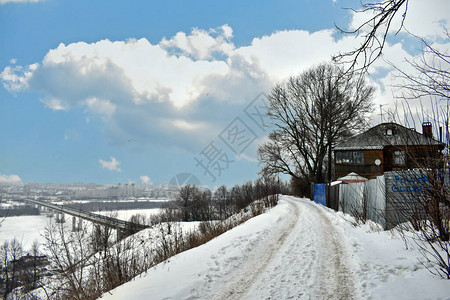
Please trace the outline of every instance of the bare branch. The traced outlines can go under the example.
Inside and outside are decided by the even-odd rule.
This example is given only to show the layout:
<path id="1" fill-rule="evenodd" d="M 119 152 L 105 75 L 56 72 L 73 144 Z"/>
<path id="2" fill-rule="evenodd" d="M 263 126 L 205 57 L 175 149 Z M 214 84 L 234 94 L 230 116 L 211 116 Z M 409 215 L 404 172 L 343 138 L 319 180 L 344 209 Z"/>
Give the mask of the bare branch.
<path id="1" fill-rule="evenodd" d="M 359 47 L 351 51 L 344 53 L 339 53 L 333 57 L 333 61 L 343 63 L 350 63 L 347 72 L 356 71 L 367 72 L 368 68 L 382 55 L 386 40 L 394 18 L 402 10 L 402 17 L 401 24 L 394 34 L 398 34 L 403 27 L 407 12 L 409 0 L 387 0 L 385 1 L 370 3 L 363 3 L 362 8 L 357 10 L 349 9 L 356 13 L 374 12 L 374 16 L 361 24 L 354 30 L 346 30 L 336 25 L 336 27 L 341 33 L 348 34 L 362 35 L 363 41 Z M 367 27 L 369 28 L 368 32 L 364 32 Z"/>

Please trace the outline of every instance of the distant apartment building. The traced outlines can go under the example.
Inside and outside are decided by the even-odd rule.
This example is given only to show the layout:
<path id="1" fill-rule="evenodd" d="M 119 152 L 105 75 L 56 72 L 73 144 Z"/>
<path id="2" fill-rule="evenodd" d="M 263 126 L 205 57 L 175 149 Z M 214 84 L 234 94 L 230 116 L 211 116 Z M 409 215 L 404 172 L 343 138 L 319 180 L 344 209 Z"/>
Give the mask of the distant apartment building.
<path id="1" fill-rule="evenodd" d="M 120 183 L 116 186 L 108 187 L 104 187 L 95 189 L 77 190 L 74 196 L 75 199 L 117 199 L 128 198 L 141 197 L 143 194 L 143 190 L 135 187 L 137 186 L 133 183 L 121 185 Z"/>

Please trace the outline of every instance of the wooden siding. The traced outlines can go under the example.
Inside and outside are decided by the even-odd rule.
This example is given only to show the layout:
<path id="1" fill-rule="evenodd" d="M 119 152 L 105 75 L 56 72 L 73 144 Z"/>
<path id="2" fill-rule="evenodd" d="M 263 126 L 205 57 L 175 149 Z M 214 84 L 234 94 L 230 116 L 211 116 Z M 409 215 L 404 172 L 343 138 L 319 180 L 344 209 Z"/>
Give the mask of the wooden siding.
<path id="1" fill-rule="evenodd" d="M 375 178 L 377 176 L 389 171 L 409 169 L 426 166 L 431 167 L 440 167 L 442 163 L 440 152 L 437 145 L 427 145 L 423 146 L 387 146 L 382 150 L 371 150 L 335 151 L 335 155 L 338 152 L 364 152 L 364 164 L 337 164 L 335 161 L 334 170 L 334 179 L 344 176 L 352 172 L 354 172 L 361 176 L 371 179 Z M 394 151 L 401 150 L 405 151 L 405 155 L 406 161 L 404 165 L 394 165 Z M 379 158 L 381 162 L 380 166 L 375 166 L 375 160 Z"/>
<path id="2" fill-rule="evenodd" d="M 384 159 L 383 154 L 383 150 L 361 150 L 357 152 L 364 152 L 364 164 L 339 164 L 335 163 L 335 180 L 340 177 L 342 177 L 352 172 L 354 172 L 362 176 L 370 179 L 375 178 L 375 176 L 383 174 L 384 170 L 383 169 L 383 163 Z M 379 166 L 375 165 L 375 159 L 380 159 L 381 165 Z M 337 152 L 356 152 L 354 151 L 334 151 Z"/>

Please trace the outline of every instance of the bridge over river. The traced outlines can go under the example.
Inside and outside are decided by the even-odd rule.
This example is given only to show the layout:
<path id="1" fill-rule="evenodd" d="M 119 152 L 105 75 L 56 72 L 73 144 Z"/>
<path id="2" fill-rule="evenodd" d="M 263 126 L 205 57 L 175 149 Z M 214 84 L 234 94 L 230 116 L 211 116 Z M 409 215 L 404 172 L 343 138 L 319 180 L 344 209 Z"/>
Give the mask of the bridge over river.
<path id="1" fill-rule="evenodd" d="M 79 221 L 78 224 L 82 220 L 86 220 L 91 222 L 97 224 L 113 228 L 117 230 L 117 238 L 119 239 L 125 236 L 128 236 L 137 232 L 144 229 L 148 228 L 148 226 L 140 224 L 129 222 L 111 217 L 101 215 L 90 212 L 61 205 L 54 204 L 38 200 L 26 199 L 26 201 L 32 204 L 50 209 L 57 213 L 62 214 L 62 215 L 67 214 L 73 216 L 72 223 L 73 230 L 75 230 L 77 222 L 76 219 L 77 217 Z"/>

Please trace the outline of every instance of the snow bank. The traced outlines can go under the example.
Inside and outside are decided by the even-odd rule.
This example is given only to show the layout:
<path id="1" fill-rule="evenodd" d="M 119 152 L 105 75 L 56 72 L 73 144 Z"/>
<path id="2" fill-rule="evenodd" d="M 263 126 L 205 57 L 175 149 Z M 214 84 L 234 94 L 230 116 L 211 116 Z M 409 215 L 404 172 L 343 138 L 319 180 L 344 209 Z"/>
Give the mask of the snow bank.
<path id="1" fill-rule="evenodd" d="M 152 268 L 143 276 L 116 289 L 104 295 L 104 299 L 125 299 L 129 298 L 138 299 L 162 299 L 166 298 L 179 299 L 201 297 L 207 294 L 214 294 L 215 290 L 221 289 L 221 279 L 234 269 L 239 268 L 245 258 L 256 248 L 261 246 L 261 238 L 272 231 L 276 231 L 279 224 L 285 222 L 285 218 L 289 213 L 289 205 L 285 202 L 280 204 L 268 213 L 257 216 L 238 226 L 205 244 L 193 249 L 183 252 Z"/>
<path id="2" fill-rule="evenodd" d="M 406 249 L 403 240 L 390 232 L 378 231 L 373 223 L 354 227 L 352 218 L 312 203 L 308 200 L 296 199 L 292 197 L 282 197 L 278 205 L 267 213 L 253 218 L 205 244 L 196 248 L 183 252 L 152 268 L 145 274 L 133 281 L 127 283 L 104 295 L 103 299 L 251 299 L 284 298 L 287 294 L 271 292 L 270 287 L 275 284 L 279 289 L 289 290 L 295 299 L 306 299 L 317 298 L 317 288 L 324 288 L 324 271 L 314 267 L 315 260 L 325 260 L 337 242 L 340 244 L 342 259 L 346 264 L 345 269 L 352 286 L 352 297 L 359 299 L 450 299 L 450 282 L 433 276 L 419 261 L 421 256 L 417 249 L 410 248 Z M 333 236 L 337 241 L 318 245 L 314 244 L 302 245 L 303 240 L 294 238 L 308 235 L 322 239 L 327 238 L 322 229 L 309 219 L 314 215 L 314 210 L 324 216 L 336 232 Z M 249 285 L 248 294 L 233 294 L 233 288 L 239 288 L 239 282 L 242 286 Z M 296 253 L 296 247 L 304 247 L 303 256 Z M 283 261 L 287 261 L 289 267 L 280 267 Z M 287 238 L 281 238 L 285 232 L 289 232 Z M 293 212 L 294 208 L 301 211 L 297 214 Z M 291 227 L 292 222 L 296 222 L 295 226 Z"/>
<path id="3" fill-rule="evenodd" d="M 399 234 L 391 231 L 383 231 L 377 224 L 370 222 L 352 227 L 356 220 L 347 215 L 324 208 L 334 225 L 343 235 L 348 247 L 352 248 L 353 255 L 352 260 L 353 267 L 357 280 L 357 287 L 360 299 L 450 299 L 450 281 L 442 279 L 430 273 L 422 262 L 423 258 L 420 252 L 410 245 L 406 245 L 404 241 Z"/>

